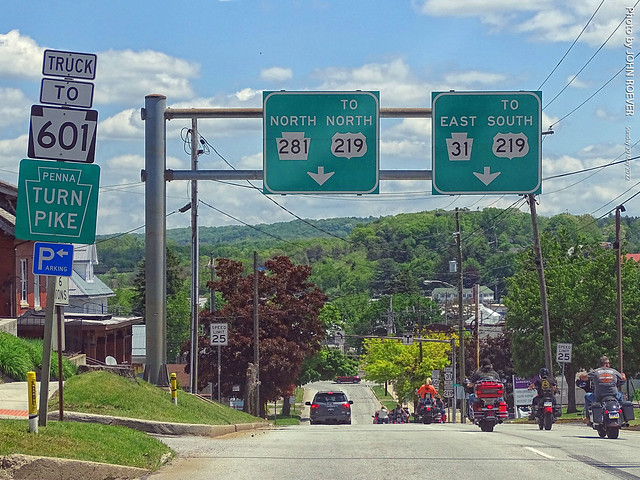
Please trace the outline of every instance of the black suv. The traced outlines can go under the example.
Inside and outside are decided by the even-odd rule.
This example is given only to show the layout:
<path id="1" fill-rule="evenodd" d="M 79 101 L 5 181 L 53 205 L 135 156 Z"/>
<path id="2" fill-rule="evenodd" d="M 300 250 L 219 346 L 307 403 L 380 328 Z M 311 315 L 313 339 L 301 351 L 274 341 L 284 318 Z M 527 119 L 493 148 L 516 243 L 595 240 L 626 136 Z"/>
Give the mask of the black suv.
<path id="1" fill-rule="evenodd" d="M 325 423 L 323 424 L 351 424 L 351 406 L 354 401 L 348 400 L 345 392 L 339 391 L 318 391 L 314 397 L 313 402 L 306 402 L 310 407 L 310 425 Z"/>

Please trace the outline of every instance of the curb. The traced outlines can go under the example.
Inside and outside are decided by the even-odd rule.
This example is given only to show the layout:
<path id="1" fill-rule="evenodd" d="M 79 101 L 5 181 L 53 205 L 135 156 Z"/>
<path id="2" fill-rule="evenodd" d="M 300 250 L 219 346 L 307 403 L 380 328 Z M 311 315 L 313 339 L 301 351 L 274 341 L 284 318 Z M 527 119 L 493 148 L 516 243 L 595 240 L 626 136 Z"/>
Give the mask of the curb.
<path id="1" fill-rule="evenodd" d="M 152 472 L 141 468 L 53 457 L 42 457 L 19 454 L 12 454 L 0 457 L 0 480 L 8 480 L 16 478 L 37 480 L 51 477 L 51 472 L 56 472 L 56 478 L 63 478 L 67 480 L 131 480 L 144 478 Z M 117 417 L 75 412 L 65 412 L 65 421 L 71 421 L 122 426 L 152 434 L 171 435 L 189 435 L 214 437 L 235 433 L 270 428 L 270 424 L 266 422 L 259 422 L 246 424 L 212 425 L 173 423 Z M 55 412 L 49 412 L 48 419 L 57 421 L 59 415 Z"/>
<path id="2" fill-rule="evenodd" d="M 39 479 L 50 478 L 54 471 L 56 478 L 63 478 L 67 480 L 126 480 L 141 479 L 151 472 L 141 468 L 75 460 L 50 457 L 39 457 L 20 454 L 12 454 L 0 457 L 0 480 L 7 480 L 15 478 L 26 479 Z"/>
<path id="3" fill-rule="evenodd" d="M 152 434 L 173 435 L 177 436 L 182 435 L 190 435 L 215 437 L 243 431 L 262 429 L 271 427 L 268 422 L 260 422 L 244 424 L 213 425 L 199 424 L 174 423 L 158 421 L 134 419 L 130 418 L 107 416 L 94 414 L 74 412 L 69 411 L 64 414 L 65 421 L 70 421 L 92 423 L 97 423 L 105 425 L 118 425 Z M 50 412 L 48 418 L 52 420 L 57 420 L 59 415 L 55 412 Z"/>

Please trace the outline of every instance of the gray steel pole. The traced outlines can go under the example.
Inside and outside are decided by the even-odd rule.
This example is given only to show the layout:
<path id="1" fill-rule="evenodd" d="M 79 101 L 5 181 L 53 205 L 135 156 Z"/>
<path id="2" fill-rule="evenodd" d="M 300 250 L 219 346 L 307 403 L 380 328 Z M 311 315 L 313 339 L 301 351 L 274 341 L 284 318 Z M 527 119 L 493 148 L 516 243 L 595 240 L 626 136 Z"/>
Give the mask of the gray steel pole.
<path id="1" fill-rule="evenodd" d="M 190 356 L 191 378 L 191 393 L 198 393 L 198 367 L 199 321 L 198 317 L 199 309 L 199 247 L 198 224 L 198 184 L 196 178 L 191 181 L 191 226 L 192 230 L 191 249 L 192 254 L 191 259 L 192 274 L 191 277 L 191 351 Z M 198 161 L 199 139 L 197 123 L 197 119 L 192 117 L 191 138 L 191 165 L 194 172 L 198 170 Z"/>
<path id="2" fill-rule="evenodd" d="M 145 124 L 145 257 L 146 307 L 145 311 L 146 329 L 146 353 L 145 380 L 161 387 L 169 385 L 166 367 L 166 306 L 165 302 L 166 284 L 166 185 L 164 175 L 166 167 L 166 140 L 165 119 L 166 99 L 164 95 L 153 94 L 145 97 L 145 106 L 142 112 L 142 118 Z"/>

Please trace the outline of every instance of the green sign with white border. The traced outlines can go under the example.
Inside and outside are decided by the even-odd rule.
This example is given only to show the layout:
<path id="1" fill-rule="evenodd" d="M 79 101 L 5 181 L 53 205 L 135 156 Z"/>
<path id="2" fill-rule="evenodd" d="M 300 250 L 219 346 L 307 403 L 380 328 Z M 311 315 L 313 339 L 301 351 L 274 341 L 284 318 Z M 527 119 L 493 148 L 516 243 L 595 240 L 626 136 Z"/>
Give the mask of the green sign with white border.
<path id="1" fill-rule="evenodd" d="M 541 91 L 514 91 L 510 92 L 432 92 L 432 194 L 530 194 L 541 193 L 542 166 L 541 157 Z"/>
<path id="2" fill-rule="evenodd" d="M 265 193 L 350 193 L 359 194 L 378 193 L 379 179 L 379 92 L 356 91 L 352 92 L 310 92 L 264 91 L 263 96 L 263 116 L 264 154 L 263 189 Z"/>
<path id="3" fill-rule="evenodd" d="M 18 239 L 85 244 L 93 244 L 95 240 L 100 169 L 99 165 L 55 161 L 23 159 L 20 163 L 16 214 L 15 235 Z"/>

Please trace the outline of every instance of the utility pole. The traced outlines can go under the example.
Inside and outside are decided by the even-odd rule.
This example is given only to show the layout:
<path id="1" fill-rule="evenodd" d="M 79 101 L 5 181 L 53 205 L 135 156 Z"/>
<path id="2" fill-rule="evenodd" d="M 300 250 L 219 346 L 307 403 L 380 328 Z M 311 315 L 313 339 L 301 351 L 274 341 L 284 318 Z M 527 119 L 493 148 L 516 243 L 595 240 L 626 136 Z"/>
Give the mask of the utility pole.
<path id="1" fill-rule="evenodd" d="M 253 320 L 254 336 L 253 341 L 254 345 L 254 364 L 256 371 L 255 407 L 255 416 L 260 416 L 261 412 L 260 407 L 260 387 L 259 364 L 259 329 L 258 306 L 258 268 L 257 251 L 254 251 L 253 264 L 254 285 L 253 286 Z"/>
<path id="2" fill-rule="evenodd" d="M 198 193 L 197 180 L 191 180 L 191 226 L 192 230 L 191 249 L 192 253 L 191 260 L 192 271 L 191 280 L 191 350 L 190 354 L 191 388 L 191 393 L 198 394 L 198 372 L 199 338 L 199 256 L 198 215 Z M 192 118 L 191 139 L 191 155 L 192 171 L 198 171 L 199 139 L 196 118 Z"/>
<path id="3" fill-rule="evenodd" d="M 620 212 L 623 212 L 627 209 L 622 205 L 620 205 L 615 208 L 616 214 L 616 223 L 615 230 L 616 238 L 614 247 L 616 251 L 616 264 L 617 286 L 617 333 L 618 345 L 619 367 L 619 371 L 623 373 L 623 342 L 622 319 L 622 290 L 621 267 L 621 251 L 620 228 Z"/>
<path id="4" fill-rule="evenodd" d="M 553 362 L 551 349 L 550 330 L 548 311 L 548 306 L 546 290 L 546 284 L 544 272 L 543 259 L 541 249 L 537 219 L 535 195 L 529 193 L 528 198 L 531 212 L 532 226 L 533 230 L 534 248 L 536 259 L 536 265 L 538 273 L 541 302 L 543 329 L 543 336 L 545 355 L 545 365 L 549 372 L 553 372 Z"/>
<path id="5" fill-rule="evenodd" d="M 457 262 L 458 264 L 458 303 L 459 337 L 459 362 L 460 366 L 459 373 L 459 384 L 462 386 L 466 377 L 465 368 L 465 356 L 464 333 L 463 299 L 463 281 L 462 258 L 461 235 L 459 217 L 459 210 L 456 206 L 455 216 L 456 224 Z M 466 423 L 466 401 L 461 401 L 461 423 Z"/>
<path id="6" fill-rule="evenodd" d="M 480 338 L 479 334 L 481 321 L 480 317 L 479 306 L 479 284 L 473 284 L 474 298 L 474 304 L 476 324 L 475 335 L 475 350 L 476 369 L 480 369 Z"/>

